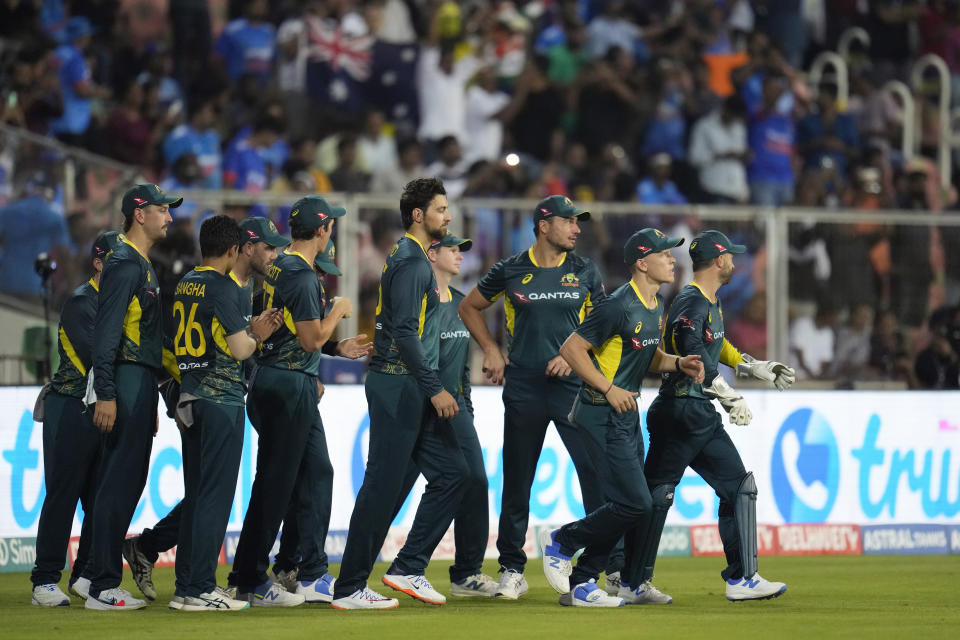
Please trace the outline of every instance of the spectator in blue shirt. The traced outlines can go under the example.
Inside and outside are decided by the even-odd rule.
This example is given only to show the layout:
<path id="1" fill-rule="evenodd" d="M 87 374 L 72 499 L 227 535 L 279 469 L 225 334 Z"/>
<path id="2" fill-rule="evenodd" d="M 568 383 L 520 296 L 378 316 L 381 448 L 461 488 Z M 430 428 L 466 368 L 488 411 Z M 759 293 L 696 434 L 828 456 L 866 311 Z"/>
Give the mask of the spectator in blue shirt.
<path id="1" fill-rule="evenodd" d="M 51 123 L 51 132 L 70 144 L 79 144 L 80 139 L 86 132 L 91 122 L 91 98 L 104 95 L 105 91 L 91 81 L 89 68 L 86 61 L 85 53 L 90 44 L 93 29 L 87 18 L 79 16 L 69 19 L 65 31 L 66 42 L 55 50 L 54 57 L 63 96 L 64 109 L 61 117 Z"/>
<path id="2" fill-rule="evenodd" d="M 32 180 L 23 190 L 21 199 L 0 208 L 0 291 L 16 295 L 39 296 L 43 294 L 42 280 L 33 269 L 38 254 L 47 253 L 56 261 L 64 263 L 70 252 L 70 240 L 66 220 L 50 204 L 47 196 L 53 196 L 52 189 Z"/>
<path id="3" fill-rule="evenodd" d="M 163 152 L 165 163 L 172 167 L 180 156 L 186 153 L 192 153 L 196 158 L 200 171 L 200 178 L 196 188 L 220 189 L 222 184 L 222 156 L 220 148 L 220 137 L 215 127 L 217 120 L 216 104 L 213 98 L 196 99 L 192 104 L 189 115 L 189 121 L 173 129 L 168 135 L 163 144 Z"/>
<path id="4" fill-rule="evenodd" d="M 759 110 L 751 116 L 748 133 L 748 141 L 752 154 L 752 161 L 748 167 L 748 176 L 752 200 L 756 204 L 766 206 L 783 206 L 792 203 L 794 188 L 794 174 L 792 165 L 795 141 L 794 123 L 791 118 L 778 112 L 777 105 L 785 90 L 783 76 L 771 74 L 765 77 L 763 84 L 763 100 Z"/>
<path id="5" fill-rule="evenodd" d="M 244 17 L 233 20 L 227 24 L 215 47 L 215 52 L 222 58 L 229 76 L 234 82 L 244 73 L 255 74 L 264 85 L 269 81 L 276 50 L 276 31 L 274 26 L 266 21 L 268 6 L 266 0 L 247 0 L 244 4 Z"/>
<path id="6" fill-rule="evenodd" d="M 857 152 L 859 145 L 858 127 L 855 118 L 848 114 L 838 112 L 837 103 L 837 87 L 832 84 L 824 84 L 819 87 L 817 99 L 818 112 L 809 114 L 798 123 L 797 130 L 798 152 L 803 155 L 805 167 L 810 168 L 821 167 L 823 158 L 830 158 L 839 175 L 845 176 L 850 158 Z"/>
<path id="7" fill-rule="evenodd" d="M 647 204 L 655 204 L 678 205 L 687 204 L 688 200 L 677 188 L 671 177 L 672 162 L 669 154 L 662 152 L 654 155 L 650 160 L 651 171 L 649 176 L 637 183 L 637 197 L 640 203 Z"/>
<path id="8" fill-rule="evenodd" d="M 244 139 L 232 141 L 224 160 L 224 187 L 251 192 L 261 192 L 269 187 L 274 171 L 264 158 L 262 151 L 273 146 L 283 132 L 283 122 L 272 116 L 263 114 L 255 123 L 248 137 Z"/>

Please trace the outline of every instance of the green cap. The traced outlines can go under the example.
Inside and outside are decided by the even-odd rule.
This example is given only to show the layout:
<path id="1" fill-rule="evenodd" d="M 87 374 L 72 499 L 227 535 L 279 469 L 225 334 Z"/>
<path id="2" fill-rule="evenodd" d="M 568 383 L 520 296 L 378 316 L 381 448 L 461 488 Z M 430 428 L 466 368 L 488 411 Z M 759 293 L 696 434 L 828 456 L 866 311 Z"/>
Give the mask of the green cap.
<path id="1" fill-rule="evenodd" d="M 590 217 L 590 212 L 577 208 L 568 197 L 561 195 L 552 195 L 542 200 L 538 203 L 534 212 L 534 223 L 553 217 L 577 217 L 587 221 Z"/>
<path id="2" fill-rule="evenodd" d="M 317 253 L 314 262 L 315 266 L 326 274 L 339 276 L 343 274 L 336 265 L 335 262 L 336 249 L 333 240 L 329 240 L 325 251 Z"/>
<path id="3" fill-rule="evenodd" d="M 703 232 L 694 238 L 689 248 L 689 252 L 691 259 L 695 262 L 699 262 L 715 258 L 725 253 L 730 253 L 737 254 L 746 252 L 746 246 L 732 243 L 726 235 L 719 231 L 713 230 L 708 230 Z"/>
<path id="4" fill-rule="evenodd" d="M 441 247 L 449 247 L 458 246 L 461 252 L 469 251 L 472 247 L 472 240 L 458 237 L 448 232 L 442 239 L 432 241 L 427 249 L 435 249 Z"/>
<path id="5" fill-rule="evenodd" d="M 637 260 L 646 257 L 651 254 L 674 248 L 683 244 L 685 238 L 670 238 L 656 228 L 646 228 L 635 232 L 630 236 L 623 248 L 624 262 L 630 265 Z"/>
<path id="6" fill-rule="evenodd" d="M 170 208 L 178 208 L 183 202 L 183 197 L 170 196 L 164 193 L 157 184 L 147 183 L 138 184 L 127 190 L 122 199 L 121 210 L 122 214 L 126 217 L 131 217 L 135 209 L 145 207 L 151 205 L 169 205 Z"/>
<path id="7" fill-rule="evenodd" d="M 108 253 L 114 250 L 121 241 L 121 234 L 117 231 L 102 231 L 95 239 L 92 245 L 91 250 L 92 258 L 96 258 L 105 259 Z"/>
<path id="8" fill-rule="evenodd" d="M 311 229 L 318 229 L 327 219 L 342 217 L 346 212 L 345 208 L 331 206 L 322 196 L 312 195 L 300 199 L 292 207 L 289 220 L 289 226 Z"/>
<path id="9" fill-rule="evenodd" d="M 248 242 L 256 243 L 261 242 L 273 247 L 283 247 L 289 244 L 290 240 L 279 233 L 274 223 L 267 218 L 259 216 L 253 216 L 242 220 L 239 225 L 244 234 L 241 244 Z"/>

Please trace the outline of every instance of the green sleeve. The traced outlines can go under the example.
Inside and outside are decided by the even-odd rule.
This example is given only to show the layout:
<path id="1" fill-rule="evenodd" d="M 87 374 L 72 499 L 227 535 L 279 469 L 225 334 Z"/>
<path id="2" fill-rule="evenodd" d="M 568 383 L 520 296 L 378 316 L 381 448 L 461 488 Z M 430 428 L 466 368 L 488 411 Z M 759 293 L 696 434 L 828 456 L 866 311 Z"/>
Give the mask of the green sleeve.
<path id="1" fill-rule="evenodd" d="M 600 272 L 595 263 L 591 261 L 590 265 L 588 283 L 588 287 L 590 294 L 591 306 L 596 307 L 600 301 L 606 297 L 605 289 Z"/>
<path id="2" fill-rule="evenodd" d="M 583 322 L 575 331 L 594 347 L 599 348 L 611 337 L 619 332 L 623 321 L 624 311 L 622 306 L 617 299 L 612 298 L 602 298 Z"/>
<path id="3" fill-rule="evenodd" d="M 283 277 L 278 285 L 284 306 L 295 322 L 309 321 L 323 318 L 323 311 L 320 304 L 320 286 L 314 271 L 302 270 L 291 272 L 287 277 Z"/>
<path id="4" fill-rule="evenodd" d="M 123 326 L 128 307 L 142 278 L 141 267 L 131 260 L 108 261 L 101 277 L 99 303 L 96 315 L 93 348 L 94 387 L 98 400 L 116 400 L 114 373 L 116 356 L 121 343 Z"/>
<path id="5" fill-rule="evenodd" d="M 66 336 L 87 372 L 91 368 L 93 331 L 96 314 L 96 298 L 85 295 L 74 295 L 67 300 L 61 313 L 60 327 Z"/>
<path id="6" fill-rule="evenodd" d="M 420 318 L 423 296 L 432 294 L 433 271 L 425 260 L 406 259 L 398 263 L 389 283 L 393 314 L 394 338 L 403 361 L 417 381 L 418 385 L 427 397 L 431 397 L 443 390 L 437 371 L 429 367 L 424 356 L 424 352 L 419 333 Z"/>
<path id="7" fill-rule="evenodd" d="M 712 359 L 703 341 L 704 324 L 707 319 L 709 308 L 707 300 L 700 296 L 696 296 L 677 301 L 673 304 L 679 304 L 680 308 L 672 311 L 671 315 L 675 318 L 671 326 L 667 328 L 669 333 L 676 345 L 677 351 L 676 355 L 682 356 L 700 354 L 705 374 L 703 387 L 709 387 L 718 373 L 717 361 Z"/>
<path id="8" fill-rule="evenodd" d="M 243 290 L 232 281 L 228 281 L 214 301 L 214 315 L 223 327 L 226 336 L 230 336 L 245 330 L 249 324 L 241 310 L 241 297 Z"/>
<path id="9" fill-rule="evenodd" d="M 489 300 L 493 300 L 498 295 L 504 292 L 506 285 L 504 261 L 501 260 L 492 266 L 477 284 L 477 288 L 483 297 Z"/>

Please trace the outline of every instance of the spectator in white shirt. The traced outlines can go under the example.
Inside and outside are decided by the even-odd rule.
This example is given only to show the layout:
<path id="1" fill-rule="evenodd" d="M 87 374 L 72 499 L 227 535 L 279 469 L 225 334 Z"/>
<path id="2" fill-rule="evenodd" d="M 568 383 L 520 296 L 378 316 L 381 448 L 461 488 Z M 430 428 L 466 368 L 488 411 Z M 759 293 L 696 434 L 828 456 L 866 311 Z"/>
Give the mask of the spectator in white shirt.
<path id="1" fill-rule="evenodd" d="M 466 137 L 466 145 L 465 156 L 470 163 L 478 160 L 499 161 L 503 136 L 503 123 L 501 117 L 506 107 L 510 102 L 510 96 L 496 88 L 496 78 L 491 67 L 484 67 L 477 74 L 475 83 L 466 93 L 467 100 L 465 121 Z"/>
<path id="2" fill-rule="evenodd" d="M 738 94 L 730 97 L 718 108 L 696 122 L 691 134 L 689 160 L 699 171 L 700 186 L 709 202 L 718 203 L 736 203 L 745 202 L 750 198 L 745 166 L 748 156 L 747 134 L 745 124 L 746 106 Z"/>
<path id="3" fill-rule="evenodd" d="M 288 117 L 288 127 L 291 137 L 296 138 L 313 135 L 312 118 L 309 117 L 309 99 L 306 93 L 306 71 L 309 52 L 308 29 L 309 20 L 318 19 L 317 2 L 306 2 L 300 15 L 285 20 L 280 26 L 277 32 L 277 85 L 283 97 L 285 110 Z"/>
<path id="4" fill-rule="evenodd" d="M 830 305 L 821 303 L 814 317 L 802 316 L 795 319 L 790 328 L 790 348 L 797 366 L 797 379 L 820 379 L 826 377 L 828 370 L 834 357 L 835 341 L 834 327 L 836 320 L 836 312 Z"/>
<path id="5" fill-rule="evenodd" d="M 446 136 L 437 143 L 438 160 L 427 167 L 426 176 L 442 179 L 449 199 L 456 200 L 462 195 L 467 185 L 468 179 L 469 165 L 463 156 L 461 145 L 455 136 Z"/>
<path id="6" fill-rule="evenodd" d="M 466 116 L 466 94 L 467 84 L 481 64 L 478 58 L 470 54 L 455 61 L 453 43 L 445 42 L 442 46 L 428 45 L 422 49 L 416 73 L 416 79 L 421 121 L 417 136 L 425 143 L 434 144 L 446 136 L 453 136 L 460 140 L 466 140 L 465 120 Z"/>
<path id="7" fill-rule="evenodd" d="M 360 168 L 371 173 L 384 171 L 397 166 L 397 151 L 392 129 L 387 129 L 384 113 L 376 109 L 369 109 L 364 118 L 363 129 L 358 140 L 358 161 Z"/>

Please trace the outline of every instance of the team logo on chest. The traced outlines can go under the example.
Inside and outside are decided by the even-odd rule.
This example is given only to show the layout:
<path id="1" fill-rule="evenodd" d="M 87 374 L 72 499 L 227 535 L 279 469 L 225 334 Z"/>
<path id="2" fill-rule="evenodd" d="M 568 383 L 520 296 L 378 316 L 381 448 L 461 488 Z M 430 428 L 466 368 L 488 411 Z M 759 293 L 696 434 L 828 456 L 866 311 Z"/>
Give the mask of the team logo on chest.
<path id="1" fill-rule="evenodd" d="M 574 287 L 579 287 L 579 279 L 575 274 L 571 272 L 564 275 L 561 279 L 561 286 Z"/>
<path id="2" fill-rule="evenodd" d="M 532 273 L 528 273 L 522 278 L 521 283 L 522 284 L 527 284 L 533 279 L 533 275 Z"/>
<path id="3" fill-rule="evenodd" d="M 633 332 L 638 333 L 641 331 L 642 327 L 642 321 L 638 321 Z"/>

